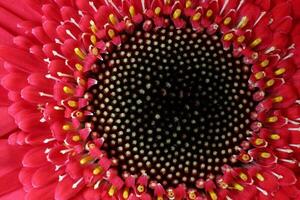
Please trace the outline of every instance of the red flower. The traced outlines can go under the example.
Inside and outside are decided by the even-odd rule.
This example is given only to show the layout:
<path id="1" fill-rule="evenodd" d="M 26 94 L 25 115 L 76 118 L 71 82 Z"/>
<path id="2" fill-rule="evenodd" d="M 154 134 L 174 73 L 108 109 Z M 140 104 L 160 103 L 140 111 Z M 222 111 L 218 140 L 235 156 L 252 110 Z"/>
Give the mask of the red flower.
<path id="1" fill-rule="evenodd" d="M 300 117 L 300 59 L 299 13 L 300 0 L 243 0 L 207 0 L 203 1 L 189 0 L 106 0 L 102 1 L 88 0 L 45 0 L 41 1 L 25 0 L 20 2 L 0 0 L 0 80 L 0 110 L 1 114 L 0 131 L 0 199 L 46 199 L 66 200 L 71 199 L 100 200 L 197 199 L 298 199 L 300 195 L 299 187 Z M 246 98 L 253 94 L 253 101 Z M 244 87 L 247 78 L 249 87 Z"/>

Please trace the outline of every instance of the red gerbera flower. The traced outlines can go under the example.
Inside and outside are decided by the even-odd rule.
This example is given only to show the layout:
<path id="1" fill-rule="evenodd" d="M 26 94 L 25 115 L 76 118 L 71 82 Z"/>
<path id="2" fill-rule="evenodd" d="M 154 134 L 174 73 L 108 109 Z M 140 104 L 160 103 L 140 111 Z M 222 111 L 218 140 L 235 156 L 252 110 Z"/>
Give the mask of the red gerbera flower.
<path id="1" fill-rule="evenodd" d="M 189 0 L 45 0 L 41 1 L 27 0 L 17 2 L 0 0 L 0 44 L 1 111 L 0 134 L 0 199 L 93 200 L 206 199 L 296 199 L 300 197 L 299 184 L 300 120 L 299 24 L 300 14 L 296 7 L 300 5 L 299 0 L 205 0 L 201 1 Z"/>

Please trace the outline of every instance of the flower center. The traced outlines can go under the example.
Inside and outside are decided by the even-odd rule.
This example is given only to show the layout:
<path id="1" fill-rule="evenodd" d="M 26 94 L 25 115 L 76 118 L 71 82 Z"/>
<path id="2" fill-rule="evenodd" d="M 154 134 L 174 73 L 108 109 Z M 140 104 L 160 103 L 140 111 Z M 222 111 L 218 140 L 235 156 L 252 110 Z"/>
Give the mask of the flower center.
<path id="1" fill-rule="evenodd" d="M 220 174 L 221 167 L 225 164 L 231 162 L 231 158 L 237 151 L 238 146 L 246 137 L 250 124 L 250 112 L 255 106 L 252 100 L 252 92 L 248 90 L 247 84 L 250 74 L 250 68 L 242 62 L 242 58 L 233 57 L 232 50 L 224 50 L 218 34 L 211 36 L 205 33 L 196 33 L 190 28 L 178 29 L 172 26 L 150 32 L 138 31 L 123 44 L 108 55 L 98 64 L 99 70 L 94 75 L 99 83 L 91 89 L 94 99 L 88 108 L 96 114 L 91 119 L 94 124 L 94 131 L 105 139 L 104 148 L 110 157 L 118 163 L 118 168 L 121 173 L 139 174 L 145 172 L 153 180 L 169 186 L 181 183 L 192 185 L 200 178 Z"/>

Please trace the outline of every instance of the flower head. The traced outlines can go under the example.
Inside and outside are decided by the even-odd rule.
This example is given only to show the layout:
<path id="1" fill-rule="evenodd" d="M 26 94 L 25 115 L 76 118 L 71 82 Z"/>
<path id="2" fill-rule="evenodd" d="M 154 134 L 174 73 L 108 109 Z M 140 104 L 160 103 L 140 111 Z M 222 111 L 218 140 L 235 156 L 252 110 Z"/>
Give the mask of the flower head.
<path id="1" fill-rule="evenodd" d="M 299 1 L 263 1 L 209 0 L 202 1 L 186 0 L 125 0 L 91 1 L 79 0 L 70 1 L 56 0 L 35 1 L 25 0 L 19 3 L 0 1 L 2 19 L 0 23 L 1 44 L 0 48 L 1 68 L 1 146 L 1 199 L 51 199 L 64 200 L 71 199 L 100 200 L 197 199 L 295 199 L 300 195 L 298 183 L 299 167 L 298 154 L 300 146 L 299 65 L 299 13 L 297 9 Z"/>

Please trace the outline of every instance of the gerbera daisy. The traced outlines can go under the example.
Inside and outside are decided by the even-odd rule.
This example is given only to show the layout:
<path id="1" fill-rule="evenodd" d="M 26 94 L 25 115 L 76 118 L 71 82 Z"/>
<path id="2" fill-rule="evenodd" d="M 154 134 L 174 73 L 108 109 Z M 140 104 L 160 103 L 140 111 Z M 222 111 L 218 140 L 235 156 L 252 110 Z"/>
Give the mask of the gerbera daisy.
<path id="1" fill-rule="evenodd" d="M 300 118 L 299 25 L 300 13 L 297 9 L 300 4 L 298 0 L 113 0 L 24 0 L 17 2 L 9 0 L 0 0 L 0 99 L 1 120 L 0 125 L 0 199 L 91 200 L 156 200 L 247 199 L 298 199 L 300 195 L 299 187 Z"/>

